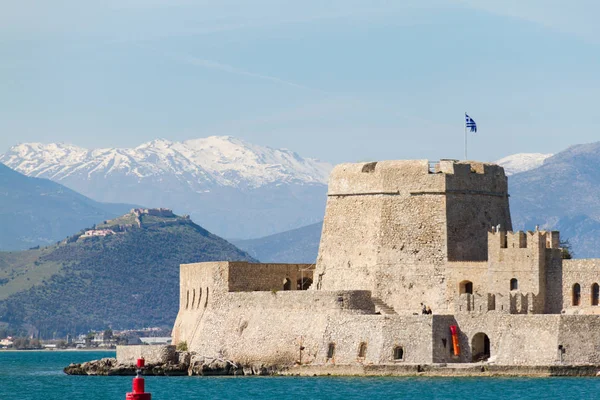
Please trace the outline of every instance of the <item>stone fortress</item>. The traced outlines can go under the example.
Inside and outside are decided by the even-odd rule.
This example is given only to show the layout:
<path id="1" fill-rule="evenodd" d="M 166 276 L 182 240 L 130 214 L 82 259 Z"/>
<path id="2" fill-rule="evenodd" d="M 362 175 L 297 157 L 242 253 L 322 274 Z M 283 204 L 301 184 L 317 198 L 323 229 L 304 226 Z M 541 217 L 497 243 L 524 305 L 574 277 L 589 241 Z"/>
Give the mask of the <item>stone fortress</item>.
<path id="1" fill-rule="evenodd" d="M 283 365 L 378 365 L 464 363 L 483 360 L 500 365 L 567 365 L 600 364 L 600 260 L 562 260 L 558 231 L 512 232 L 507 180 L 502 167 L 487 163 L 445 160 L 434 163 L 422 160 L 345 164 L 337 166 L 331 174 L 322 236 L 316 265 L 256 264 L 241 262 L 213 262 L 181 265 L 180 279 L 180 309 L 173 330 L 174 344 L 186 342 L 188 349 L 204 356 L 225 358 L 242 364 Z M 423 307 L 430 307 L 432 314 L 422 314 Z"/>

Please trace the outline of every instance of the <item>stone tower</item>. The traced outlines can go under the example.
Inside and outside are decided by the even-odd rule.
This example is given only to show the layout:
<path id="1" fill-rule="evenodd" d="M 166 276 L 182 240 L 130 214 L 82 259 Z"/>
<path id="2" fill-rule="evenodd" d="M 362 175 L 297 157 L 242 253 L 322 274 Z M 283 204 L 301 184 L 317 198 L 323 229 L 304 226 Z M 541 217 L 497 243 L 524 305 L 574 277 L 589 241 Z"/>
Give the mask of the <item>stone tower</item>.
<path id="1" fill-rule="evenodd" d="M 389 161 L 339 165 L 331 172 L 326 210 L 313 287 L 318 290 L 362 289 L 372 291 L 373 296 L 379 298 L 399 312 L 418 313 L 423 302 L 439 313 L 447 309 L 446 279 L 450 261 L 487 261 L 487 232 L 500 224 L 502 230 L 512 230 L 508 201 L 507 180 L 503 168 L 492 164 L 446 160 L 431 165 L 426 159 L 405 161 Z"/>

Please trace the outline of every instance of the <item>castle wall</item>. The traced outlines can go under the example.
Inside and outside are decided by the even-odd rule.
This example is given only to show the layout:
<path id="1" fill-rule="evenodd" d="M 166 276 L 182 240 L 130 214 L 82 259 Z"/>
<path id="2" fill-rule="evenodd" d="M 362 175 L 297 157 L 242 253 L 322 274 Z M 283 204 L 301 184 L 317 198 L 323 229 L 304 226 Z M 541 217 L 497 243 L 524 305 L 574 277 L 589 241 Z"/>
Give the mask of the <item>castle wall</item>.
<path id="1" fill-rule="evenodd" d="M 432 171 L 426 160 L 415 160 L 339 165 L 331 173 L 326 213 L 315 275 L 317 282 L 316 289 L 328 290 L 347 289 L 366 289 L 399 312 L 411 313 L 420 310 L 421 302 L 436 310 L 451 310 L 451 296 L 438 288 L 448 285 L 446 266 L 447 260 L 480 261 L 487 259 L 487 231 L 494 225 L 511 226 L 505 177 L 502 168 L 483 163 L 465 163 L 443 160 Z"/>
<path id="2" fill-rule="evenodd" d="M 600 284 L 600 259 L 571 259 L 567 260 L 562 260 L 562 308 L 568 313 L 600 314 L 600 307 L 597 305 L 593 306 L 591 303 L 592 297 L 592 287 L 593 283 Z M 580 306 L 573 305 L 573 288 L 575 284 L 580 284 Z"/>
<path id="3" fill-rule="evenodd" d="M 557 360 L 557 351 L 560 315 L 515 315 L 496 313 L 488 313 L 479 315 L 457 314 L 455 317 L 460 329 L 460 346 L 462 350 L 461 362 L 470 362 L 472 355 L 471 351 L 474 336 L 479 333 L 485 333 L 490 339 L 491 360 L 499 364 L 521 364 L 525 365 L 552 364 Z"/>
<path id="4" fill-rule="evenodd" d="M 229 287 L 229 291 L 250 291 L 295 290 L 301 289 L 299 286 L 302 280 L 306 283 L 312 282 L 313 278 L 314 265 L 310 264 L 284 264 L 264 263 L 230 262 L 229 267 L 228 281 Z"/>
<path id="5" fill-rule="evenodd" d="M 292 364 L 300 360 L 300 347 L 302 347 L 302 363 L 329 364 L 416 362 L 432 362 L 432 316 L 423 315 L 411 316 L 384 316 L 375 314 L 369 291 L 320 291 L 298 292 L 286 291 L 273 294 L 268 292 L 238 293 L 229 293 L 223 303 L 215 304 L 207 310 L 195 338 L 189 339 L 190 349 L 202 355 L 228 358 L 244 364 L 260 363 L 271 364 Z M 394 360 L 394 348 L 402 346 L 402 360 Z M 365 344 L 365 357 L 358 357 L 361 343 Z M 334 347 L 333 356 L 328 355 L 330 344 Z"/>
<path id="6" fill-rule="evenodd" d="M 507 181 L 502 167 L 494 165 L 475 162 L 463 163 L 441 163 L 442 167 L 447 170 L 445 187 L 447 235 L 447 260 L 452 261 L 487 261 L 487 231 L 499 225 L 502 230 L 512 231 L 512 224 L 509 210 Z"/>

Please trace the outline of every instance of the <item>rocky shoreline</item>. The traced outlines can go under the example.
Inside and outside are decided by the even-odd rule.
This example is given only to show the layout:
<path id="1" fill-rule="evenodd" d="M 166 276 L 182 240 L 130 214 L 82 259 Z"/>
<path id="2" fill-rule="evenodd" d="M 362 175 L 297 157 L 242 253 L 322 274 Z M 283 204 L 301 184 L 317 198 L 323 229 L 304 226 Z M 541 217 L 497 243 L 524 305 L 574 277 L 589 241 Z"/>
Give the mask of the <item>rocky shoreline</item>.
<path id="1" fill-rule="evenodd" d="M 497 365 L 481 363 L 465 364 L 444 364 L 422 365 L 418 364 L 384 365 L 306 365 L 284 366 L 270 366 L 259 364 L 241 366 L 229 360 L 193 355 L 187 355 L 188 362 L 183 361 L 178 363 L 171 362 L 146 365 L 141 374 L 147 376 L 222 376 L 226 375 L 239 376 L 258 375 L 303 376 L 411 376 L 434 377 L 541 377 L 560 376 L 583 377 L 600 376 L 600 365 L 543 365 L 531 366 Z M 64 368 L 64 372 L 69 375 L 128 376 L 136 376 L 136 366 L 129 364 L 120 364 L 116 358 L 104 358 L 79 364 L 71 364 Z"/>
<path id="2" fill-rule="evenodd" d="M 361 363 L 345 364 L 328 363 L 324 364 L 267 364 L 258 362 L 250 363 L 242 363 L 218 357 L 209 357 L 192 352 L 176 350 L 175 346 L 167 345 L 156 345 L 154 346 L 118 346 L 117 351 L 117 358 L 104 358 L 79 364 L 71 364 L 63 369 L 65 373 L 71 375 L 123 375 L 132 376 L 136 375 L 136 363 L 138 358 L 144 358 L 145 364 L 141 374 L 148 376 L 166 376 L 265 375 L 298 376 L 414 376 L 441 377 L 487 377 L 508 376 L 512 377 L 585 376 L 600 376 L 600 364 L 587 364 L 571 365 L 558 363 L 549 365 L 502 365 L 492 362 L 417 364 L 401 362 L 386 364 L 365 364 Z"/>
<path id="3" fill-rule="evenodd" d="M 229 360 L 202 356 L 185 352 L 179 354 L 179 358 L 176 363 L 171 361 L 156 363 L 147 363 L 141 373 L 146 376 L 204 376 L 227 375 L 274 375 L 280 373 L 285 369 L 280 367 L 267 366 L 255 364 L 242 366 Z M 119 363 L 116 358 L 101 358 L 103 359 L 80 363 L 73 363 L 63 369 L 64 373 L 69 375 L 130 376 L 136 375 L 136 366 L 132 364 Z"/>

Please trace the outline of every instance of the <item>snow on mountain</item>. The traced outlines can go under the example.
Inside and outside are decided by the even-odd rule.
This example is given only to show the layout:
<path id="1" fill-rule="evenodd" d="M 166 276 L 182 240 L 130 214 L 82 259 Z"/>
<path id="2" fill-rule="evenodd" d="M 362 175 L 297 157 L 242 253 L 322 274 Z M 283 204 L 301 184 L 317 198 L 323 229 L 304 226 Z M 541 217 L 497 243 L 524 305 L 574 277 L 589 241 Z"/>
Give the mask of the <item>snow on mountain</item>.
<path id="1" fill-rule="evenodd" d="M 213 137 L 176 142 L 159 139 L 131 148 L 87 149 L 71 145 L 30 143 L 16 145 L 0 158 L 0 162 L 28 176 L 46 178 L 60 183 L 97 201 L 136 204 L 148 207 L 170 207 L 180 214 L 189 214 L 196 223 L 221 236 L 242 239 L 260 237 L 314 223 L 322 219 L 326 196 L 328 175 L 332 168 L 330 164 L 302 157 L 292 151 L 259 146 L 229 136 Z"/>
<path id="2" fill-rule="evenodd" d="M 291 183 L 307 183 L 326 184 L 332 165 L 312 159 L 304 159 L 294 152 L 284 149 L 274 149 L 251 144 L 229 136 L 212 136 L 212 137 L 176 142 L 160 139 L 145 143 L 135 148 L 111 148 L 90 150 L 67 144 L 55 144 L 27 143 L 14 146 L 5 154 L 0 157 L 0 162 L 28 176 L 43 177 L 59 182 L 73 174 L 84 175 L 89 179 L 94 175 L 108 176 L 112 174 L 116 174 L 143 179 L 162 175 L 175 174 L 186 180 L 195 190 L 208 189 L 213 185 L 237 187 L 255 188 L 270 184 Z"/>
<path id="3" fill-rule="evenodd" d="M 542 165 L 546 159 L 552 156 L 554 154 L 532 153 L 519 153 L 508 156 L 496 161 L 496 163 L 504 167 L 506 175 L 512 175 L 534 169 Z"/>

